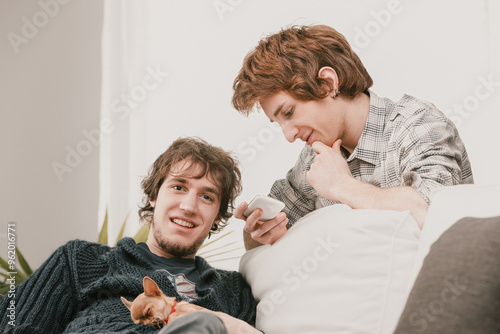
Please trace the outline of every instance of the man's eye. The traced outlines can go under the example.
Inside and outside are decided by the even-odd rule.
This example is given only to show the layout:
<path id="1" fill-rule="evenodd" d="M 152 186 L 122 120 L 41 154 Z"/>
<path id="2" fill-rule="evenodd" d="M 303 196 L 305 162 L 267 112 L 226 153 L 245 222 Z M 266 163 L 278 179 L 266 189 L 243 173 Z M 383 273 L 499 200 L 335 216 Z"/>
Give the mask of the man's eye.
<path id="1" fill-rule="evenodd" d="M 203 199 L 209 201 L 213 202 L 213 198 L 211 196 L 207 195 L 203 195 Z"/>
<path id="2" fill-rule="evenodd" d="M 183 189 L 182 186 L 178 185 L 175 185 L 171 187 L 175 190 L 178 190 L 179 191 Z"/>
<path id="3" fill-rule="evenodd" d="M 288 109 L 284 114 L 285 119 L 286 118 L 290 118 L 293 114 L 294 112 L 294 108 L 292 108 Z"/>

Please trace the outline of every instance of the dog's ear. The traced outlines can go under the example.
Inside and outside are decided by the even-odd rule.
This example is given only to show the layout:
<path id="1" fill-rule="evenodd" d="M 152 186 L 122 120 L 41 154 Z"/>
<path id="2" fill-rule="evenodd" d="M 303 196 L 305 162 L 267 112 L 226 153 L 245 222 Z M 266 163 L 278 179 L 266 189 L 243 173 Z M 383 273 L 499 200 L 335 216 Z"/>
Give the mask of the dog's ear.
<path id="1" fill-rule="evenodd" d="M 150 278 L 146 276 L 145 278 L 144 276 L 143 282 L 144 292 L 146 296 L 161 296 L 162 294 L 162 292 L 156 283 Z"/>
<path id="2" fill-rule="evenodd" d="M 131 310 L 132 302 L 129 301 L 122 296 L 121 299 L 121 300 L 126 307 L 130 310 Z"/>

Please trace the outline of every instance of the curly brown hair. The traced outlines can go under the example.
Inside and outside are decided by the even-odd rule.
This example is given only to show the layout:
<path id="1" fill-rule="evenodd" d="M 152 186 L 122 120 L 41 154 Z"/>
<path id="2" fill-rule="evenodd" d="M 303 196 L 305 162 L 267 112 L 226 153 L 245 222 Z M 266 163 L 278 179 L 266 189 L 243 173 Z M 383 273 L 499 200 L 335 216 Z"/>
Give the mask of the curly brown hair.
<path id="1" fill-rule="evenodd" d="M 246 55 L 241 69 L 233 84 L 234 93 L 232 100 L 233 107 L 241 113 L 248 115 L 256 104 L 269 95 L 283 91 L 287 92 L 294 98 L 302 101 L 319 100 L 329 95 L 334 88 L 329 80 L 318 77 L 318 73 L 321 68 L 327 66 L 331 67 L 336 71 L 339 81 L 338 93 L 345 97 L 352 98 L 360 93 L 365 92 L 373 85 L 373 81 L 358 56 L 352 49 L 344 36 L 331 27 L 324 25 L 313 25 L 311 26 L 293 26 L 262 39 L 255 48 Z"/>
<path id="2" fill-rule="evenodd" d="M 142 188 L 144 192 L 143 204 L 138 211 L 140 219 L 150 224 L 154 213 L 154 209 L 150 202 L 156 200 L 159 191 L 164 181 L 168 176 L 172 167 L 177 163 L 186 160 L 190 161 L 180 176 L 187 175 L 198 179 L 206 176 L 219 188 L 220 204 L 218 215 L 221 220 L 218 224 L 214 224 L 211 229 L 211 232 L 217 233 L 227 225 L 227 220 L 232 216 L 232 212 L 234 208 L 234 200 L 240 195 L 242 190 L 241 179 L 241 173 L 239 169 L 237 159 L 221 148 L 210 145 L 205 141 L 199 138 L 191 137 L 186 137 L 175 140 L 168 149 L 156 159 L 148 174 L 141 183 Z M 196 175 L 191 174 L 196 171 L 200 172 Z"/>

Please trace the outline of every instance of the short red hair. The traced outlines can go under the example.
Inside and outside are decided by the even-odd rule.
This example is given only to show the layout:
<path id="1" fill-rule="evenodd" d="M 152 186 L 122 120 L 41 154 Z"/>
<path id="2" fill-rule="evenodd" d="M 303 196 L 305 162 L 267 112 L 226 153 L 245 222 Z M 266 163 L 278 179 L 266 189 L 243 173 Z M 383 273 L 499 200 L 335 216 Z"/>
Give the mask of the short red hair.
<path id="1" fill-rule="evenodd" d="M 336 72 L 339 79 L 339 91 L 342 96 L 352 98 L 367 90 L 373 85 L 373 81 L 358 56 L 352 49 L 344 36 L 331 27 L 324 25 L 293 26 L 261 40 L 257 46 L 246 55 L 241 69 L 233 84 L 234 92 L 232 102 L 235 109 L 244 114 L 248 115 L 254 106 L 267 96 L 282 91 L 289 93 L 292 97 L 303 101 L 323 99 L 333 91 L 332 83 L 326 79 L 318 78 L 318 73 L 321 68 L 327 66 L 332 67 Z"/>

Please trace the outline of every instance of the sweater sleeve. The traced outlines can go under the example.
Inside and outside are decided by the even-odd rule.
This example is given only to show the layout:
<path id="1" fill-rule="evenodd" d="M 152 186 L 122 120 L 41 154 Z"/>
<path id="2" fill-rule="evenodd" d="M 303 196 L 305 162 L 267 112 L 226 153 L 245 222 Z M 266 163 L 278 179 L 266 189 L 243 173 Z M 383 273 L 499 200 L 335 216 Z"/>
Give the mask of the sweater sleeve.
<path id="1" fill-rule="evenodd" d="M 200 271 L 200 278 L 196 286 L 196 290 L 199 298 L 193 303 L 211 310 L 223 312 L 233 317 L 245 321 L 254 327 L 256 312 L 256 302 L 252 294 L 250 287 L 239 272 L 220 269 L 215 269 L 202 258 L 198 256 L 196 258 L 196 264 Z"/>
<path id="2" fill-rule="evenodd" d="M 246 282 L 241 274 L 237 273 L 235 278 L 238 282 L 240 296 L 239 297 L 241 309 L 238 315 L 238 318 L 248 323 L 253 326 L 255 326 L 256 316 L 256 302 L 252 294 L 250 286 Z"/>
<path id="3" fill-rule="evenodd" d="M 66 246 L 62 246 L 52 254 L 50 258 L 24 282 L 17 286 L 13 295 L 7 295 L 2 298 L 0 305 L 0 314 L 6 315 L 11 313 L 16 319 L 3 316 L 0 321 L 0 333 L 47 333 L 62 332 L 67 324 L 71 319 L 76 309 L 74 294 L 72 290 L 71 277 L 69 270 L 67 251 Z M 16 306 L 13 310 L 11 305 Z"/>

